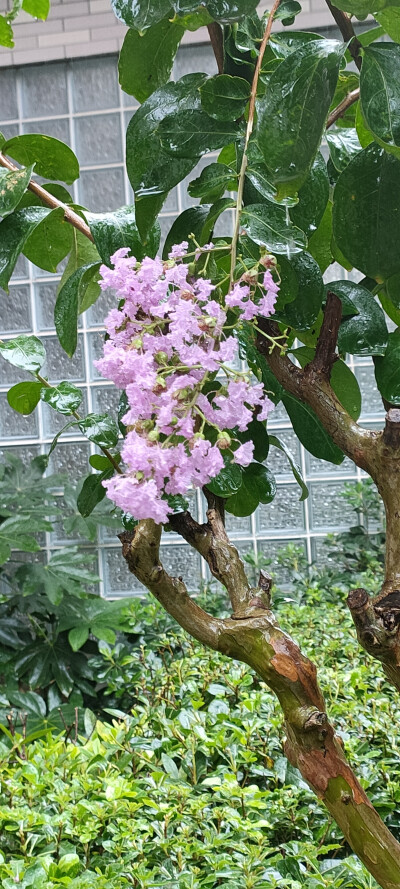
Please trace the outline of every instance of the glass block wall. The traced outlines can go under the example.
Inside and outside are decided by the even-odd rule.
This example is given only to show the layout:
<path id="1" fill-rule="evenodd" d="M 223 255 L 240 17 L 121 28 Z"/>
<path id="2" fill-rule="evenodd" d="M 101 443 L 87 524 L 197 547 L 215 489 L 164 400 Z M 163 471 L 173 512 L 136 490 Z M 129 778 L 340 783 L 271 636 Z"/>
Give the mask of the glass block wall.
<path id="1" fill-rule="evenodd" d="M 19 133 L 43 132 L 69 143 L 81 162 L 81 177 L 74 190 L 74 199 L 94 211 L 109 210 L 133 201 L 123 163 L 124 133 L 136 102 L 121 93 L 118 86 L 116 56 L 0 70 L 0 130 L 7 138 Z M 299 447 L 284 409 L 278 405 L 270 425 L 290 449 L 301 466 L 309 486 L 310 498 L 302 504 L 298 499 L 298 490 L 285 457 L 280 451 L 272 448 L 268 463 L 278 479 L 277 496 L 271 505 L 261 507 L 252 518 L 228 519 L 228 528 L 242 553 L 262 554 L 271 559 L 274 567 L 279 550 L 289 542 L 295 542 L 302 547 L 309 560 L 321 559 L 321 541 L 328 531 L 344 529 L 353 518 L 342 498 L 336 498 L 345 481 L 358 479 L 360 472 L 347 458 L 340 467 L 318 461 Z M 0 311 L 0 335 L 4 338 L 31 331 L 43 339 L 47 353 L 47 374 L 52 382 L 68 379 L 77 383 L 84 389 L 87 411 L 116 412 L 119 394 L 96 374 L 92 361 L 102 350 L 102 324 L 111 298 L 104 294 L 81 320 L 78 347 L 73 360 L 68 359 L 59 345 L 54 332 L 53 309 L 59 276 L 42 272 L 22 257 L 17 266 L 8 295 L 1 292 Z M 21 372 L 0 358 L 0 441 L 3 454 L 10 451 L 28 458 L 49 448 L 49 444 L 64 422 L 62 417 L 43 404 L 28 418 L 18 415 L 8 407 L 6 392 L 10 385 L 23 379 Z M 93 552 L 95 567 L 101 579 L 100 592 L 107 597 L 130 595 L 137 590 L 135 579 L 128 573 L 120 554 L 120 543 L 105 530 L 99 533 L 98 548 Z M 170 533 L 163 539 L 163 560 L 167 569 L 183 577 L 194 590 L 207 576 L 199 556 Z M 74 429 L 63 436 L 52 456 L 50 470 L 85 475 L 90 446 Z M 363 420 L 367 426 L 380 424 L 383 408 L 372 387 L 373 364 L 363 358 L 353 366 L 361 388 L 363 399 Z M 209 46 L 199 46 L 182 48 L 176 60 L 174 75 L 175 80 L 192 70 L 215 74 L 215 63 Z M 183 188 L 178 187 L 170 195 L 164 207 L 161 221 L 164 236 L 173 220 L 190 202 Z M 66 543 L 61 529 L 47 536 L 46 547 L 48 553 Z M 205 517 L 201 495 L 192 497 L 192 511 L 201 521 Z M 335 280 L 340 270 L 331 267 L 327 280 Z"/>

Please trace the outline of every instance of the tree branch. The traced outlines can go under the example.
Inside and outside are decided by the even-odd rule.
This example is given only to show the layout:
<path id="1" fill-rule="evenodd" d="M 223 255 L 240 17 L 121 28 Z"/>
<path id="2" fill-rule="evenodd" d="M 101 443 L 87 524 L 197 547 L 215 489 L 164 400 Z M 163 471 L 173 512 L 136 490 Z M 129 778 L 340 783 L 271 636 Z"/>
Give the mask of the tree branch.
<path id="1" fill-rule="evenodd" d="M 129 568 L 185 630 L 201 642 L 218 651 L 250 665 L 278 697 L 284 714 L 287 739 L 285 750 L 287 756 L 332 814 L 352 848 L 384 889 L 396 889 L 400 884 L 400 846 L 385 826 L 371 804 L 345 758 L 342 747 L 328 720 L 323 699 L 318 685 L 315 666 L 303 655 L 294 641 L 282 631 L 271 612 L 265 609 L 258 609 L 240 619 L 217 619 L 204 612 L 189 596 L 182 580 L 169 576 L 159 561 L 160 527 L 150 520 L 140 522 L 135 531 L 121 535 L 124 556 Z"/>
<path id="2" fill-rule="evenodd" d="M 169 522 L 173 530 L 180 534 L 206 561 L 213 576 L 225 586 L 230 599 L 234 614 L 242 613 L 252 598 L 254 592 L 251 588 L 245 573 L 244 566 L 239 554 L 227 536 L 219 510 L 213 505 L 207 512 L 208 523 L 200 524 L 195 521 L 189 512 L 178 513 L 170 516 Z"/>
<path id="3" fill-rule="evenodd" d="M 362 45 L 355 34 L 351 20 L 347 13 L 339 9 L 332 4 L 330 0 L 326 0 L 327 5 L 333 17 L 341 32 L 344 41 L 349 43 L 348 49 L 358 69 L 361 70 L 362 62 L 360 52 Z"/>
<path id="4" fill-rule="evenodd" d="M 359 99 L 360 95 L 360 89 L 358 88 L 349 93 L 330 114 L 327 119 L 326 129 L 328 129 L 339 119 L 343 116 L 348 108 L 355 102 Z"/>
<path id="5" fill-rule="evenodd" d="M 316 347 L 315 355 L 312 361 L 307 366 L 307 372 L 311 372 L 319 374 L 329 382 L 334 362 L 338 357 L 336 354 L 336 346 L 342 314 L 342 304 L 340 300 L 332 291 L 328 291 L 323 320 Z"/>
<path id="6" fill-rule="evenodd" d="M 256 342 L 257 349 L 265 358 L 275 377 L 285 390 L 312 408 L 337 446 L 360 467 L 371 473 L 374 462 L 374 446 L 377 433 L 363 429 L 352 419 L 338 399 L 327 379 L 313 369 L 312 363 L 302 370 L 295 366 L 284 353 L 275 347 L 270 352 L 270 342 L 259 333 Z M 258 326 L 270 337 L 276 338 L 282 334 L 276 322 L 259 317 Z"/>
<path id="7" fill-rule="evenodd" d="M 217 22 L 213 22 L 207 26 L 207 27 L 212 47 L 217 64 L 219 74 L 222 74 L 224 70 L 224 51 L 223 32 L 221 26 Z"/>
<path id="8" fill-rule="evenodd" d="M 57 199 L 36 182 L 31 179 L 28 186 L 28 190 L 38 196 L 45 205 L 51 209 L 63 208 L 65 220 L 89 239 L 92 243 L 94 240 L 89 227 L 85 221 L 70 207 Z M 17 171 L 19 168 L 0 152 L 0 166 L 11 171 Z"/>

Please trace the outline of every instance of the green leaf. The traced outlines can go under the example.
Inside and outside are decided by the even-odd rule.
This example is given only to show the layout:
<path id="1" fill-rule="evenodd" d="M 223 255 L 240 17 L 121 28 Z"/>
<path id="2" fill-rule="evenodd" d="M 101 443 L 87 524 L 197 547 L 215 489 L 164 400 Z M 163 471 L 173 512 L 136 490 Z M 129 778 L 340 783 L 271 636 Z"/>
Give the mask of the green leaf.
<path id="1" fill-rule="evenodd" d="M 241 216 L 241 226 L 255 243 L 265 246 L 273 253 L 291 255 L 300 252 L 306 248 L 307 242 L 306 235 L 286 218 L 285 210 L 273 204 L 252 204 L 245 207 Z"/>
<path id="2" fill-rule="evenodd" d="M 138 32 L 143 32 L 160 21 L 170 12 L 171 6 L 170 0 L 157 0 L 156 3 L 151 0 L 111 0 L 111 6 L 116 16 L 125 24 L 129 27 L 135 28 Z"/>
<path id="3" fill-rule="evenodd" d="M 385 353 L 382 357 L 377 357 L 374 359 L 375 371 L 375 377 L 379 391 L 384 399 L 393 405 L 400 405 L 400 328 L 389 334 L 387 346 Z"/>
<path id="4" fill-rule="evenodd" d="M 265 96 L 259 101 L 259 115 L 257 127 L 257 140 L 274 183 L 278 184 L 278 197 L 296 193 L 306 178 L 318 149 L 324 129 L 326 117 L 335 91 L 341 59 L 346 45 L 334 40 L 312 40 L 284 59 L 272 73 Z"/>
<path id="5" fill-rule="evenodd" d="M 205 5 L 213 19 L 223 24 L 229 24 L 239 21 L 245 16 L 250 16 L 255 10 L 258 4 L 258 0 L 206 0 Z"/>
<path id="6" fill-rule="evenodd" d="M 326 163 L 321 153 L 318 153 L 313 164 L 309 174 L 298 193 L 298 203 L 290 209 L 290 217 L 292 222 L 309 237 L 317 230 L 322 220 L 329 198 L 329 180 Z"/>
<path id="7" fill-rule="evenodd" d="M 343 171 L 357 153 L 361 150 L 361 146 L 356 129 L 352 128 L 331 128 L 326 134 L 326 139 L 329 146 L 331 160 L 335 167 L 339 172 Z"/>
<path id="8" fill-rule="evenodd" d="M 400 43 L 400 8 L 395 6 L 389 6 L 380 12 L 375 14 L 375 17 L 380 24 L 395 43 Z"/>
<path id="9" fill-rule="evenodd" d="M 207 488 L 214 494 L 219 497 L 229 497 L 240 489 L 242 482 L 242 471 L 238 465 L 234 463 L 231 463 L 223 467 L 219 474 L 208 483 Z"/>
<path id="10" fill-rule="evenodd" d="M 272 502 L 276 493 L 276 485 L 275 478 L 271 471 L 265 466 L 256 462 L 254 462 L 244 469 L 244 478 L 245 484 L 248 490 L 257 494 L 260 503 L 265 504 Z"/>
<path id="11" fill-rule="evenodd" d="M 130 29 L 125 36 L 119 58 L 119 81 L 122 89 L 127 93 L 134 96 L 141 104 L 159 87 L 168 81 L 172 68 L 177 49 L 185 30 L 179 25 L 168 18 L 164 18 L 153 25 L 141 35 L 137 30 Z"/>
<path id="12" fill-rule="evenodd" d="M 224 164 L 220 163 L 212 163 L 203 169 L 199 177 L 191 181 L 188 186 L 188 194 L 192 197 L 206 200 L 210 203 L 222 197 L 226 190 L 234 190 L 237 186 L 237 180 L 233 175 L 232 170 Z"/>
<path id="13" fill-rule="evenodd" d="M 400 63 L 400 46 L 392 43 L 383 43 L 369 47 L 364 50 L 360 81 L 360 98 L 362 111 L 367 127 L 384 143 L 390 146 L 400 146 L 400 85 L 398 76 Z"/>
<path id="14" fill-rule="evenodd" d="M 73 651 L 78 651 L 86 642 L 89 636 L 89 627 L 84 625 L 83 625 L 72 628 L 68 634 L 68 640 L 71 647 Z"/>
<path id="15" fill-rule="evenodd" d="M 24 247 L 26 240 L 36 227 L 51 211 L 42 207 L 32 207 L 14 212 L 0 223 L 0 285 L 4 290 L 8 291 L 8 282 L 13 272 L 18 258 Z"/>
<path id="16" fill-rule="evenodd" d="M 62 414 L 68 415 L 74 412 L 79 406 L 82 400 L 82 391 L 71 383 L 64 381 L 55 386 L 43 388 L 41 394 L 41 400 L 52 407 L 53 409 Z"/>
<path id="17" fill-rule="evenodd" d="M 269 451 L 269 436 L 267 432 L 265 423 L 255 419 L 250 422 L 245 432 L 235 431 L 235 435 L 241 443 L 252 441 L 254 445 L 254 460 L 260 462 L 264 462 L 267 458 Z"/>
<path id="18" fill-rule="evenodd" d="M 26 167 L 13 171 L 8 171 L 0 167 L 0 216 L 4 217 L 15 210 L 27 188 L 32 175 L 33 166 Z"/>
<path id="19" fill-rule="evenodd" d="M 334 194 L 333 217 L 333 230 L 336 243 L 348 261 L 367 276 L 380 281 L 397 273 L 400 269 L 400 254 L 398 247 L 400 232 L 399 208 L 400 200 L 400 162 L 374 143 L 358 153 L 341 174 L 337 183 Z"/>
<path id="20" fill-rule="evenodd" d="M 338 338 L 339 351 L 357 355 L 384 355 L 388 338 L 388 334 L 384 314 L 371 293 L 364 286 L 348 281 L 341 280 L 328 283 L 328 289 L 335 293 L 343 302 L 346 315 L 353 309 L 354 313 L 353 317 L 344 317 L 340 326 Z"/>
<path id="21" fill-rule="evenodd" d="M 270 471 L 264 466 L 258 463 L 252 463 L 242 471 L 242 484 L 238 492 L 229 497 L 226 502 L 225 507 L 227 512 L 238 517 L 242 517 L 250 515 L 254 512 L 259 503 L 270 503 L 274 498 L 276 491 L 276 485 L 274 477 Z"/>
<path id="22" fill-rule="evenodd" d="M 42 383 L 34 381 L 19 382 L 9 390 L 7 394 L 7 399 L 10 406 L 19 413 L 25 416 L 29 415 L 36 407 L 40 399 Z"/>
<path id="23" fill-rule="evenodd" d="M 205 205 L 188 208 L 181 213 L 174 221 L 168 233 L 163 250 L 163 258 L 166 259 L 174 244 L 178 244 L 185 240 L 187 240 L 190 234 L 194 235 L 197 241 L 200 241 L 202 231 L 205 222 L 208 216 L 209 206 Z"/>
<path id="24" fill-rule="evenodd" d="M 49 212 L 46 216 L 33 230 L 25 242 L 23 252 L 29 260 L 40 268 L 50 272 L 56 272 L 59 264 L 71 250 L 73 241 L 72 226 L 65 218 L 63 208 L 58 208 Z"/>
<path id="25" fill-rule="evenodd" d="M 322 303 L 324 288 L 321 272 L 317 263 L 309 253 L 305 252 L 294 256 L 289 260 L 283 256 L 279 260 L 281 283 L 278 301 L 276 305 L 276 314 L 277 320 L 282 320 L 291 327 L 297 330 L 307 330 L 317 319 Z M 290 297 L 289 301 L 285 301 L 285 305 L 281 309 L 280 304 L 287 293 Z"/>
<path id="26" fill-rule="evenodd" d="M 172 779 L 178 781 L 179 779 L 179 772 L 175 763 L 173 759 L 166 753 L 162 753 L 161 758 L 162 764 L 165 771 Z"/>
<path id="27" fill-rule="evenodd" d="M 79 176 L 79 166 L 77 158 L 71 149 L 64 143 L 47 135 L 39 134 L 25 134 L 11 138 L 3 147 L 3 152 L 25 166 L 34 165 L 36 174 L 51 180 L 59 180 L 71 185 Z"/>
<path id="28" fill-rule="evenodd" d="M 290 450 L 289 450 L 284 442 L 274 435 L 269 435 L 270 444 L 271 444 L 283 452 L 287 458 L 293 474 L 301 489 L 300 501 L 303 501 L 308 498 L 309 494 L 308 488 L 305 482 L 300 468 L 294 458 Z"/>
<path id="29" fill-rule="evenodd" d="M 315 413 L 309 406 L 302 403 L 287 393 L 282 394 L 282 400 L 291 421 L 294 430 L 301 443 L 310 453 L 316 457 L 338 465 L 342 463 L 344 458 L 344 454 L 333 442 L 330 436 L 324 428 Z"/>
<path id="30" fill-rule="evenodd" d="M 385 8 L 388 4 L 388 0 L 337 0 L 336 4 L 337 8 L 348 12 L 362 20 L 372 13 L 376 13 Z"/>
<path id="31" fill-rule="evenodd" d="M 10 48 L 14 48 L 14 43 L 12 27 L 7 19 L 4 15 L 0 15 L 0 45 Z"/>
<path id="32" fill-rule="evenodd" d="M 36 336 L 30 335 L 20 335 L 11 340 L 5 341 L 0 341 L 0 354 L 9 362 L 13 365 L 21 369 L 32 373 L 36 373 L 41 369 L 46 357 L 44 346 Z"/>
<path id="33" fill-rule="evenodd" d="M 316 231 L 310 236 L 308 244 L 308 250 L 318 264 L 322 275 L 333 260 L 331 245 L 332 237 L 332 203 L 328 201 L 323 217 Z"/>
<path id="34" fill-rule="evenodd" d="M 103 475 L 93 475 L 93 474 L 86 477 L 84 481 L 80 492 L 77 499 L 78 510 L 83 517 L 89 516 L 97 505 L 99 503 L 103 500 L 106 494 L 106 489 L 102 486 Z M 111 466 L 111 470 L 107 469 L 107 473 L 111 471 L 113 475 L 113 469 Z"/>
<path id="35" fill-rule="evenodd" d="M 119 249 L 126 247 L 130 249 L 132 255 L 140 262 L 146 255 L 155 256 L 159 247 L 160 233 L 160 228 L 157 222 L 152 228 L 144 244 L 141 239 L 136 222 L 134 206 L 124 206 L 112 212 L 99 214 L 84 213 L 91 230 L 99 255 L 105 264 L 110 265 L 110 257 Z"/>
<path id="36" fill-rule="evenodd" d="M 119 436 L 118 426 L 109 416 L 92 413 L 79 422 L 79 427 L 82 433 L 91 441 L 101 446 L 108 448 L 113 447 L 117 444 Z"/>
<path id="37" fill-rule="evenodd" d="M 23 10 L 35 18 L 43 20 L 47 19 L 50 9 L 50 0 L 23 0 L 22 5 Z"/>
<path id="38" fill-rule="evenodd" d="M 201 102 L 203 110 L 212 118 L 223 121 L 230 121 L 239 119 L 243 114 L 250 97 L 250 86 L 248 82 L 242 78 L 224 74 L 207 79 L 200 89 Z"/>
<path id="39" fill-rule="evenodd" d="M 219 218 L 225 211 L 234 209 L 236 205 L 236 201 L 230 198 L 221 198 L 213 204 L 209 209 L 204 223 L 200 237 L 200 243 L 203 245 L 209 241 L 211 237 L 216 223 Z M 227 224 L 228 232 L 231 224 L 231 220 Z"/>
<path id="40" fill-rule="evenodd" d="M 57 295 L 74 272 L 78 270 L 81 266 L 93 265 L 93 277 L 91 280 L 83 279 L 82 283 L 82 287 L 79 291 L 79 297 L 78 314 L 82 313 L 96 301 L 101 292 L 100 287 L 96 279 L 96 274 L 100 260 L 100 256 L 95 245 L 82 233 L 71 227 L 72 229 L 72 247 L 68 261 L 63 273 L 57 289 Z"/>
<path id="41" fill-rule="evenodd" d="M 160 122 L 159 131 L 162 147 L 176 157 L 198 157 L 215 150 L 219 149 L 237 139 L 239 132 L 239 126 L 235 121 L 215 120 L 203 111 L 204 110 L 180 110 L 167 116 Z"/>
<path id="42" fill-rule="evenodd" d="M 89 457 L 89 464 L 97 471 L 101 472 L 108 471 L 111 467 L 110 461 L 107 456 L 100 454 L 94 454 Z"/>
<path id="43" fill-rule="evenodd" d="M 199 157 L 182 158 L 169 154 L 161 144 L 160 125 L 163 119 L 170 113 L 200 107 L 199 88 L 204 81 L 206 75 L 187 75 L 175 84 L 170 83 L 160 88 L 135 112 L 128 125 L 126 139 L 126 162 L 129 179 L 135 194 L 136 221 L 142 237 L 147 233 L 157 216 L 169 191 L 186 177 L 197 163 Z"/>
<path id="44" fill-rule="evenodd" d="M 78 313 L 81 306 L 81 302 L 85 295 L 89 284 L 93 281 L 93 276 L 98 273 L 100 263 L 95 263 L 78 268 L 67 280 L 58 293 L 54 311 L 54 318 L 57 335 L 61 345 L 69 357 L 72 357 L 76 349 L 77 343 L 77 325 Z"/>

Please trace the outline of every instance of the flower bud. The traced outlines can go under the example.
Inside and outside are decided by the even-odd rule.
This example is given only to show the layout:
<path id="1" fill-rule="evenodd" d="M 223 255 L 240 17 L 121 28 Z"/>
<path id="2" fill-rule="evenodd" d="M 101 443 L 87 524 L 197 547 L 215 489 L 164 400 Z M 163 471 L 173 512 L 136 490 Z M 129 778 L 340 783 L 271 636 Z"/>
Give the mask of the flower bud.
<path id="1" fill-rule="evenodd" d="M 221 431 L 218 435 L 216 444 L 219 450 L 224 450 L 230 448 L 232 441 L 231 436 L 225 431 Z"/>

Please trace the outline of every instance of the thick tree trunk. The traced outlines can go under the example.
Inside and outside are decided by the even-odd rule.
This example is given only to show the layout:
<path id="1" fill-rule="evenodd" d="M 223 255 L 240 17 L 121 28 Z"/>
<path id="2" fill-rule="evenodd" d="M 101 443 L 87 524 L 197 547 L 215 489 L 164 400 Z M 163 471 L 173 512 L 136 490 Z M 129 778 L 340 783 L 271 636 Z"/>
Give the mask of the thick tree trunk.
<path id="1" fill-rule="evenodd" d="M 204 612 L 188 594 L 182 579 L 169 577 L 158 559 L 161 529 L 151 521 L 140 523 L 134 532 L 122 535 L 123 554 L 131 571 L 154 595 L 163 606 L 188 633 L 211 648 L 250 665 L 278 697 L 284 714 L 287 737 L 285 751 L 288 758 L 300 771 L 303 777 L 329 810 L 353 850 L 383 889 L 400 889 L 400 846 L 386 827 L 371 804 L 346 759 L 341 744 L 328 720 L 323 698 L 318 686 L 315 666 L 303 655 L 294 641 L 281 630 L 269 608 L 264 582 L 258 590 L 248 589 L 248 603 L 228 619 L 214 618 Z M 204 526 L 198 526 L 191 518 L 189 534 L 195 547 L 205 549 Z M 232 575 L 243 579 L 238 567 L 238 555 L 233 546 L 229 554 L 232 560 Z M 206 550 L 213 549 L 213 536 L 210 531 Z M 217 575 L 219 555 L 217 549 L 215 558 Z M 225 553 L 221 564 L 226 568 Z M 195 539 L 201 535 L 198 547 Z"/>

